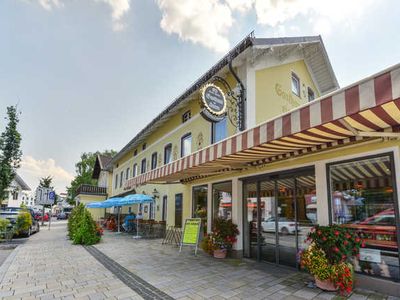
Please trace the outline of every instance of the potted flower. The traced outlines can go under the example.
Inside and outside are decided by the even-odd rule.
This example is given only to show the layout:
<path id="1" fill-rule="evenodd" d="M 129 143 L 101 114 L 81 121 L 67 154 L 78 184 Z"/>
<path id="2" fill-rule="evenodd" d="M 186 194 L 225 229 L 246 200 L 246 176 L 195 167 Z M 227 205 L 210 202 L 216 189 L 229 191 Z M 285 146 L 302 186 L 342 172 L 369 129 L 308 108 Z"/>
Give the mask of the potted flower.
<path id="1" fill-rule="evenodd" d="M 239 231 L 236 224 L 232 223 L 232 221 L 219 218 L 214 221 L 213 231 L 204 238 L 201 245 L 204 251 L 212 255 L 216 258 L 225 258 L 229 250 L 231 250 L 233 245 L 236 241 L 236 237 L 239 233 Z"/>
<path id="2" fill-rule="evenodd" d="M 309 247 L 300 253 L 300 264 L 302 268 L 307 270 L 315 278 L 316 284 L 321 289 L 330 291 L 339 290 L 341 294 L 350 294 L 353 288 L 353 269 L 352 260 L 359 255 L 359 249 L 365 245 L 359 235 L 352 230 L 336 225 L 331 226 L 317 226 L 312 229 L 308 235 L 306 241 L 310 243 Z"/>

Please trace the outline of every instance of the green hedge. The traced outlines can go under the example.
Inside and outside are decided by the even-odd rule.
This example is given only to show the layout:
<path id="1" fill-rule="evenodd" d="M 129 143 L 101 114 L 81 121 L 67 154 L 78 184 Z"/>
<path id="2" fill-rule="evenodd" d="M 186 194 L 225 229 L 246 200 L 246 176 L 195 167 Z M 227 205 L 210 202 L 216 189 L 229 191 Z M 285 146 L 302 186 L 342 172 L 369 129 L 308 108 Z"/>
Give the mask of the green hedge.
<path id="1" fill-rule="evenodd" d="M 89 211 L 85 208 L 83 204 L 80 204 L 72 210 L 71 214 L 68 219 L 68 234 L 70 238 L 74 244 L 91 245 L 95 244 L 99 242 L 102 236 L 98 232 L 96 224 L 91 215 Z"/>

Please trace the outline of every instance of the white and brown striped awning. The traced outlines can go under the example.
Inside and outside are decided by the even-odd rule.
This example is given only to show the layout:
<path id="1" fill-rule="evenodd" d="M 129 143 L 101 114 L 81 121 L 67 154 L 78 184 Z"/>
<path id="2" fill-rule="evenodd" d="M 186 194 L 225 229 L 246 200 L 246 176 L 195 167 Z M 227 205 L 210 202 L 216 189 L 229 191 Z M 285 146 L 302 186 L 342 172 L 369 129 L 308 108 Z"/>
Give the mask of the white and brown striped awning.
<path id="1" fill-rule="evenodd" d="M 252 165 L 265 164 L 274 161 L 338 146 L 373 138 L 390 137 L 398 137 L 400 130 L 400 64 L 357 83 L 315 100 L 287 113 L 205 148 L 201 150 L 156 169 L 140 175 L 127 181 L 124 188 L 128 190 L 143 184 L 152 182 L 157 183 L 181 181 L 188 181 L 199 178 L 240 170 Z"/>

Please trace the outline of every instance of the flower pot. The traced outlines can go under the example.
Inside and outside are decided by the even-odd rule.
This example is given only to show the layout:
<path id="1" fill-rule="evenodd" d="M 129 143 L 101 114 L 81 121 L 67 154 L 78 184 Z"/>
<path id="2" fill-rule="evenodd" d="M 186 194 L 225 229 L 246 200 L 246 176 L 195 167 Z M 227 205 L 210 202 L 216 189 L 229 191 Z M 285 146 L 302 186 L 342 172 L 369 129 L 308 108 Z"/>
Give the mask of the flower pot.
<path id="1" fill-rule="evenodd" d="M 225 249 L 217 249 L 219 250 L 214 250 L 213 252 L 213 256 L 216 258 L 221 259 L 226 258 L 227 252 Z"/>
<path id="2" fill-rule="evenodd" d="M 316 286 L 322 290 L 327 291 L 336 291 L 338 288 L 334 285 L 333 281 L 329 280 L 330 279 L 325 280 L 321 280 L 316 277 L 315 276 L 315 280 Z"/>

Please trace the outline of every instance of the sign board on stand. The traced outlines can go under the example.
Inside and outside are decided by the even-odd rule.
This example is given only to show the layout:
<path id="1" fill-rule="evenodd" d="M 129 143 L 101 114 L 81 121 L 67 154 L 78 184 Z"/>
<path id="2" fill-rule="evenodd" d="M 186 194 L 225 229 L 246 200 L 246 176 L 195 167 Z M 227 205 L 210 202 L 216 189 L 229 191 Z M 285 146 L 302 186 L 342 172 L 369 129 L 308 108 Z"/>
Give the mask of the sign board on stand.
<path id="1" fill-rule="evenodd" d="M 197 252 L 200 235 L 201 229 L 201 219 L 199 218 L 193 218 L 191 219 L 186 219 L 185 221 L 184 228 L 181 241 L 180 249 L 179 251 L 181 252 L 183 246 L 186 245 L 191 246 L 195 246 L 195 255 L 197 255 Z"/>

